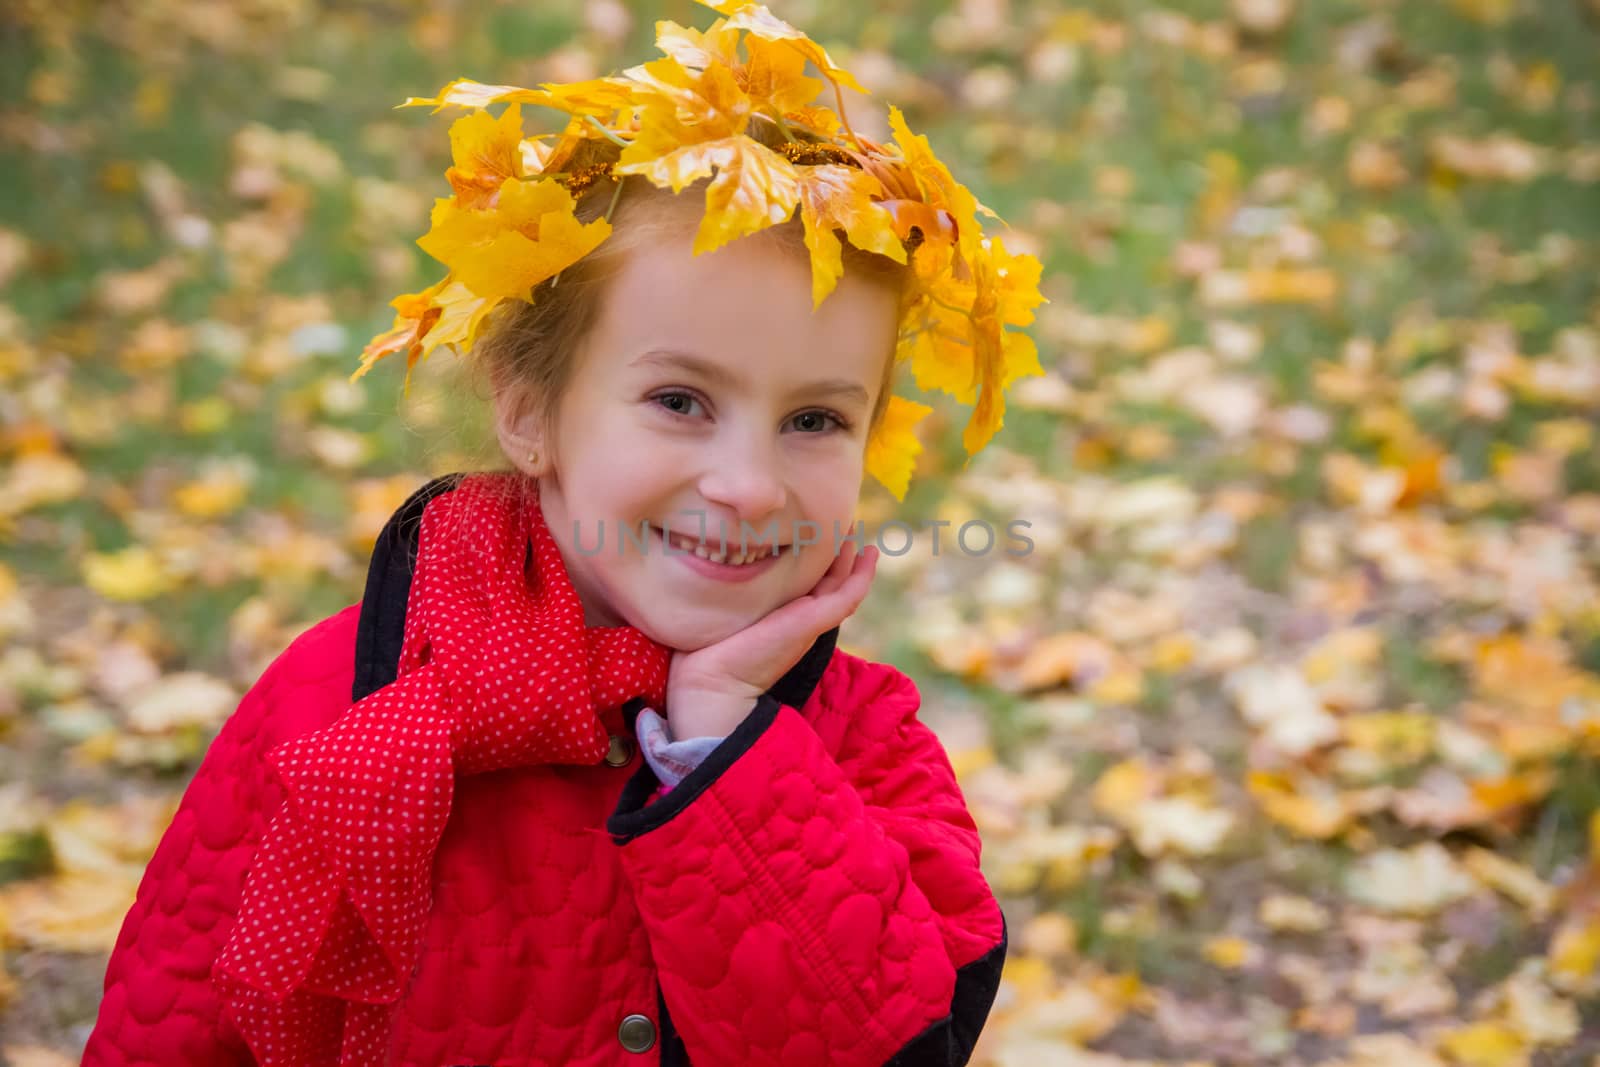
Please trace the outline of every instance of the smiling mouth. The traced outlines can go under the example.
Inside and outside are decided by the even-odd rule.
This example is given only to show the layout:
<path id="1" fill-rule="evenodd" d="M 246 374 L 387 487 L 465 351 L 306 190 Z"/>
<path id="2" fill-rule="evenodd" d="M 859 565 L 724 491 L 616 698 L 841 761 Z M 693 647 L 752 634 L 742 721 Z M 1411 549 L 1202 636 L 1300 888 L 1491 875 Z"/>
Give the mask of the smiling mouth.
<path id="1" fill-rule="evenodd" d="M 685 551 L 712 562 L 736 566 L 757 563 L 782 551 L 786 546 L 767 543 L 749 545 L 742 549 L 737 544 L 730 544 L 725 547 L 719 544 L 706 544 L 681 533 L 674 532 L 669 535 L 660 526 L 651 526 L 652 530 L 677 549 Z"/>

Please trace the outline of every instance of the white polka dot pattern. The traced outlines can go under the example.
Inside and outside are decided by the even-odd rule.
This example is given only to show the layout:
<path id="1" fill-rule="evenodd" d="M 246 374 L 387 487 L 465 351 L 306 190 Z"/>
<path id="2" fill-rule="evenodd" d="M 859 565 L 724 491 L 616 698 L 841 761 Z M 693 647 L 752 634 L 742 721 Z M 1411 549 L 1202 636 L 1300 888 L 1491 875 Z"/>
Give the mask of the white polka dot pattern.
<path id="1" fill-rule="evenodd" d="M 515 492 L 509 474 L 473 474 L 425 507 L 397 679 L 358 702 L 331 726 L 275 748 L 267 757 L 288 792 L 255 857 L 234 928 L 214 969 L 227 1011 L 263 1065 L 381 1064 L 389 1013 L 409 982 L 428 920 L 433 857 L 450 812 L 455 777 L 532 764 L 599 764 L 610 740 L 600 714 L 640 695 L 657 708 L 664 703 L 670 651 L 631 627 L 585 627 L 583 608 L 536 502 Z M 531 543 L 534 567 L 524 566 Z"/>

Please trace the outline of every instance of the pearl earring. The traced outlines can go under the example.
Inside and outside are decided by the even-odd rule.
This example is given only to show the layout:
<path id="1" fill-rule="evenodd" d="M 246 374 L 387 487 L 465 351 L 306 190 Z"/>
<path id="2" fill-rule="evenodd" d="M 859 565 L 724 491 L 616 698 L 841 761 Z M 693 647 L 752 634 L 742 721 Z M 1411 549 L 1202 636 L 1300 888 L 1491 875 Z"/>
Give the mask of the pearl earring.
<path id="1" fill-rule="evenodd" d="M 529 466 L 535 466 L 538 464 L 539 454 L 536 450 L 529 454 L 528 460 Z"/>

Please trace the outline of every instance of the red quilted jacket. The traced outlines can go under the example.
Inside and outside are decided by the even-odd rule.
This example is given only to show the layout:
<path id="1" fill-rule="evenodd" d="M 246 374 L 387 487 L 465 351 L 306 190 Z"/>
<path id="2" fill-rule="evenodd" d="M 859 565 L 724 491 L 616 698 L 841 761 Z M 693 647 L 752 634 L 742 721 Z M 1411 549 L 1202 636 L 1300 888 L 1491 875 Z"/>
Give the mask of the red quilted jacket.
<path id="1" fill-rule="evenodd" d="M 949 1065 L 966 1063 L 995 996 L 1007 943 L 1006 922 L 979 868 L 980 841 L 943 747 L 918 717 L 918 691 L 902 673 L 836 650 L 836 630 L 826 633 L 701 765 L 665 796 L 634 740 L 637 701 L 607 714 L 616 741 L 604 764 L 537 766 L 461 778 L 435 862 L 431 919 L 414 979 L 392 1014 L 389 1063 L 401 1067 L 564 1065 Z M 235 917 L 253 854 L 283 795 L 262 757 L 276 745 L 326 726 L 364 695 L 394 680 L 422 507 L 447 478 L 420 489 L 391 520 L 376 544 L 364 598 L 301 635 L 262 675 L 213 743 L 148 869 L 110 960 L 99 1017 L 82 1061 L 87 1065 L 250 1065 L 255 1059 L 220 1010 L 209 973 Z"/>

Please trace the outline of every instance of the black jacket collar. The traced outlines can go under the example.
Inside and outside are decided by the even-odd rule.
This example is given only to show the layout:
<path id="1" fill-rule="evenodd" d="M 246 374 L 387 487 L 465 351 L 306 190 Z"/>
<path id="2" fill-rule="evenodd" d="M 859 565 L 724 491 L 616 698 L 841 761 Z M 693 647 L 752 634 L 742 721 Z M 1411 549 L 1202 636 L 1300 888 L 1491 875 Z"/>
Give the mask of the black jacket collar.
<path id="1" fill-rule="evenodd" d="M 435 496 L 454 489 L 466 473 L 454 473 L 434 479 L 415 492 L 388 520 L 374 546 L 358 622 L 352 702 L 356 702 L 396 679 L 410 588 L 418 550 L 420 524 L 424 508 Z M 797 708 L 804 706 L 819 682 L 835 650 L 839 630 L 837 626 L 819 636 L 806 654 L 766 693 L 782 704 Z M 642 704 L 635 699 L 624 706 L 624 718 L 630 731 Z"/>

